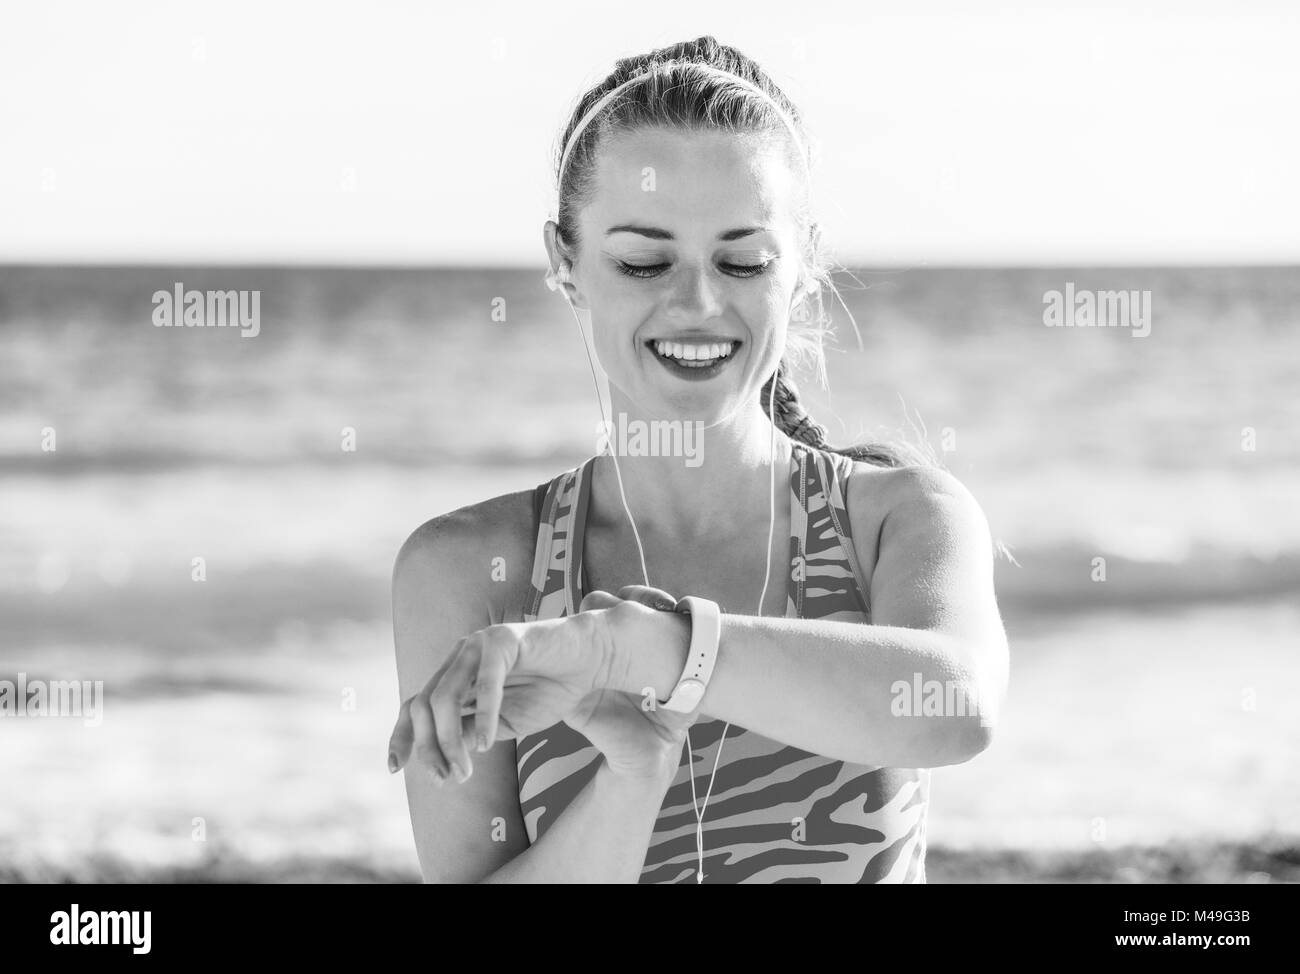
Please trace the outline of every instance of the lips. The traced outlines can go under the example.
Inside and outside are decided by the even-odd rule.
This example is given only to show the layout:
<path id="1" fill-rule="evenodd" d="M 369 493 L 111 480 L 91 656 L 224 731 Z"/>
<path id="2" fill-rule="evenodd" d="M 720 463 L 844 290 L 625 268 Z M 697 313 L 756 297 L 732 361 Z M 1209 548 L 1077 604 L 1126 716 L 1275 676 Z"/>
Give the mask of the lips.
<path id="1" fill-rule="evenodd" d="M 729 339 L 703 341 L 699 340 L 679 341 L 660 339 L 653 339 L 645 343 L 659 358 L 687 368 L 707 368 L 731 356 L 739 343 Z"/>
<path id="2" fill-rule="evenodd" d="M 734 359 L 742 343 L 738 340 L 708 335 L 681 339 L 650 339 L 644 344 L 664 368 L 677 377 L 692 380 L 701 380 L 711 378 L 721 372 Z"/>

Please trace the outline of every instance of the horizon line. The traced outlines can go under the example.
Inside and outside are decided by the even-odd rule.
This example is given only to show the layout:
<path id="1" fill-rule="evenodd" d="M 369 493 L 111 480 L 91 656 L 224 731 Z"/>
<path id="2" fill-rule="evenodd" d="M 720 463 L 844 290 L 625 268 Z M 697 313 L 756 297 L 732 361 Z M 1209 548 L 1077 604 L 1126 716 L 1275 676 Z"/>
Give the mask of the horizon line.
<path id="1" fill-rule="evenodd" d="M 137 260 L 121 261 L 84 259 L 15 261 L 0 259 L 0 270 L 71 269 L 217 268 L 283 270 L 301 269 L 358 270 L 422 270 L 523 272 L 545 274 L 547 266 L 544 260 L 535 264 L 359 260 L 353 261 L 268 259 L 260 260 Z M 949 261 L 882 263 L 840 262 L 840 267 L 831 269 L 830 274 L 858 272 L 894 272 L 912 270 L 1042 270 L 1067 269 L 1300 269 L 1300 259 L 1275 261 L 1241 260 L 1206 261 L 1202 260 L 1128 261 L 1099 262 L 1090 260 L 1037 262 Z"/>

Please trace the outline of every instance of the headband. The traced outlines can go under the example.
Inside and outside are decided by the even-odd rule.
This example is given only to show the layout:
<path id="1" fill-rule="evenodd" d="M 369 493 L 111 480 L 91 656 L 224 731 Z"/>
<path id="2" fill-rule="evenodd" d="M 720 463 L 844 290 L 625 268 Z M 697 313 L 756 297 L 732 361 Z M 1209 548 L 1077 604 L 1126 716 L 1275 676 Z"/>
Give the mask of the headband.
<path id="1" fill-rule="evenodd" d="M 723 76 L 735 84 L 747 89 L 767 101 L 773 107 L 788 129 L 807 166 L 807 158 L 804 143 L 792 118 L 787 111 L 780 106 L 770 94 L 751 82 L 727 70 L 699 62 L 685 61 L 655 67 L 620 84 L 600 98 L 583 116 L 566 142 L 560 160 L 557 185 L 562 186 L 569 154 L 590 122 L 624 89 L 653 76 L 662 68 L 680 65 L 688 65 L 712 74 Z"/>

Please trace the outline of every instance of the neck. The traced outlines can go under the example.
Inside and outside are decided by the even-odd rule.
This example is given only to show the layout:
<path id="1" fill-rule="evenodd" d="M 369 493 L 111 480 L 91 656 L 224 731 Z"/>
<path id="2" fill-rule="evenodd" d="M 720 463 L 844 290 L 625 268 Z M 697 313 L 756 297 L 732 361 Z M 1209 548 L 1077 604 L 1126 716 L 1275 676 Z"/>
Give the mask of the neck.
<path id="1" fill-rule="evenodd" d="M 711 541 L 725 541 L 767 527 L 772 503 L 772 463 L 776 465 L 776 517 L 782 518 L 792 446 L 789 437 L 774 428 L 756 400 L 722 422 L 705 428 L 687 421 L 657 422 L 643 416 L 617 388 L 611 388 L 611 437 L 627 502 L 644 544 L 653 535 L 661 546 L 696 548 Z M 613 460 L 607 456 L 597 461 L 590 518 L 596 523 L 630 531 L 623 506 Z"/>

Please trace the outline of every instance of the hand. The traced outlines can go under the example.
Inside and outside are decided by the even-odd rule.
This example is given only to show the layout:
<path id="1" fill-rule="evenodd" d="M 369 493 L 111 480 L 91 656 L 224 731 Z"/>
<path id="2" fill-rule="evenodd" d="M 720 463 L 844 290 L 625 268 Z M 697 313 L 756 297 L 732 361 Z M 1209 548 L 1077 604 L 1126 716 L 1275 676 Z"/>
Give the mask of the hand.
<path id="1" fill-rule="evenodd" d="M 551 620 L 490 626 L 463 638 L 423 689 L 403 703 L 390 743 L 389 769 L 394 772 L 404 766 L 412 753 L 433 772 L 439 784 L 449 775 L 463 782 L 473 772 L 466 737 L 484 752 L 499 739 L 518 739 L 564 720 L 584 734 L 604 753 L 612 771 L 635 775 L 650 773 L 658 762 L 674 760 L 686 727 L 694 720 L 688 715 L 643 710 L 640 698 L 610 690 L 613 656 L 609 617 L 626 600 L 601 592 L 588 595 L 576 615 Z M 642 604 L 671 608 L 676 602 L 660 590 L 631 586 L 619 592 Z"/>
<path id="2" fill-rule="evenodd" d="M 563 721 L 587 738 L 603 755 L 611 771 L 622 776 L 642 778 L 665 774 L 671 777 L 679 764 L 683 741 L 687 730 L 696 720 L 696 715 L 678 713 L 657 708 L 652 689 L 645 697 L 606 688 L 591 691 Z M 581 610 L 612 608 L 626 601 L 637 602 L 655 609 L 672 611 L 677 601 L 664 591 L 643 586 L 629 586 L 620 590 L 617 596 L 602 591 L 592 592 L 583 599 Z"/>

